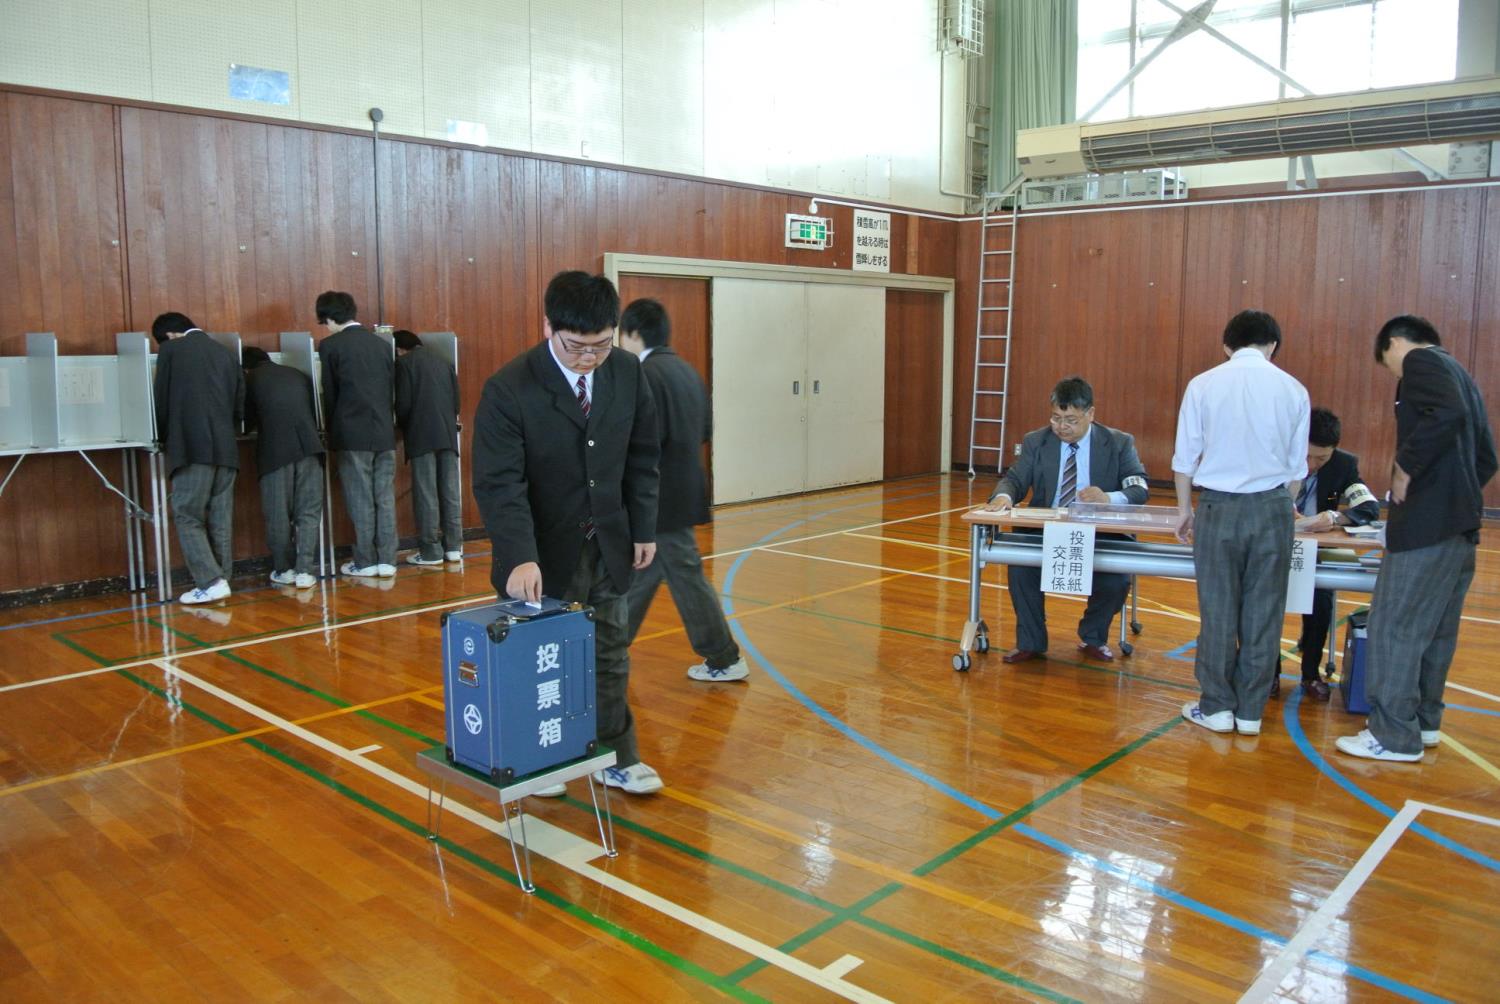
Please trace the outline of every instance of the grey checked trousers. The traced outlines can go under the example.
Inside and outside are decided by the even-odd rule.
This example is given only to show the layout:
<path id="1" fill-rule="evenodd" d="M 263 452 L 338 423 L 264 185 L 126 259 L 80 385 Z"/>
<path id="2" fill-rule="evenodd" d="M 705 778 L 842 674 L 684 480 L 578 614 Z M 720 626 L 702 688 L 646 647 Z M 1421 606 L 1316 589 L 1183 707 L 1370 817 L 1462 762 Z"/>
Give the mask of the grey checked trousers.
<path id="1" fill-rule="evenodd" d="M 395 565 L 397 546 L 394 493 L 395 451 L 341 451 L 338 455 L 338 469 L 347 511 L 354 527 L 356 538 L 353 549 L 353 563 L 362 568 L 378 564 Z"/>
<path id="2" fill-rule="evenodd" d="M 197 588 L 205 589 L 221 578 L 228 578 L 232 570 L 232 545 L 233 491 L 237 472 L 234 468 L 200 464 L 189 464 L 175 470 L 172 475 L 170 501 L 180 543 L 189 572 Z"/>
<path id="3" fill-rule="evenodd" d="M 313 455 L 283 466 L 262 476 L 259 481 L 268 547 L 271 553 L 273 571 L 293 570 L 298 573 L 314 574 L 317 561 L 317 549 L 324 497 L 323 468 L 320 455 Z"/>

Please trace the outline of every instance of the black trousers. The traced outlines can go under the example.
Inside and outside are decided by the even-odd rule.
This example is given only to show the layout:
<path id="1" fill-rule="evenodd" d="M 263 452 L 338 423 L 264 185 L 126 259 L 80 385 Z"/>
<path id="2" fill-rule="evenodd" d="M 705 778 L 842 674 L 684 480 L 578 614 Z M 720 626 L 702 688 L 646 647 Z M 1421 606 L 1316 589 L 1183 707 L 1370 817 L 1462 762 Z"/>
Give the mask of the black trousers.
<path id="1" fill-rule="evenodd" d="M 1303 682 L 1313 682 L 1321 678 L 1324 651 L 1331 625 L 1334 605 L 1334 590 L 1316 589 L 1313 595 L 1313 612 L 1302 616 L 1302 634 L 1299 644 L 1301 655 L 1301 670 Z"/>

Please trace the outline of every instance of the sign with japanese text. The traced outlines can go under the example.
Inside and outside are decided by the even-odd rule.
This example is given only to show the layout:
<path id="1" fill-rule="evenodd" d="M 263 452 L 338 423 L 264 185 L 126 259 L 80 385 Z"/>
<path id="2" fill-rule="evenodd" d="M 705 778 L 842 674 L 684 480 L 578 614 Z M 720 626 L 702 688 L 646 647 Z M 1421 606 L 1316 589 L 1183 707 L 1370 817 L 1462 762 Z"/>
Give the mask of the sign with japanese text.
<path id="1" fill-rule="evenodd" d="M 1042 588 L 1044 592 L 1086 596 L 1091 593 L 1095 542 L 1095 527 L 1091 525 L 1060 522 L 1047 524 L 1043 529 L 1043 541 Z"/>
<path id="2" fill-rule="evenodd" d="M 889 273 L 891 257 L 891 218 L 889 213 L 885 213 L 856 209 L 854 213 L 852 270 Z"/>
<path id="3" fill-rule="evenodd" d="M 1311 614 L 1313 610 L 1313 600 L 1317 555 L 1317 541 L 1309 537 L 1296 537 L 1293 542 L 1285 609 L 1287 613 Z"/>

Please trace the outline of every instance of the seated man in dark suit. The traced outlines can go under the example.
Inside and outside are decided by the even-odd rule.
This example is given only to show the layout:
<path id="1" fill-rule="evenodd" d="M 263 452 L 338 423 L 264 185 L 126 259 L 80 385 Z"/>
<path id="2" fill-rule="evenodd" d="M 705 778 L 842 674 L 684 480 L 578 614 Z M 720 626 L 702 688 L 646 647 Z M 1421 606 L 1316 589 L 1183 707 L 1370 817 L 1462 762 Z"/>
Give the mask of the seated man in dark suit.
<path id="1" fill-rule="evenodd" d="M 1146 473 L 1135 448 L 1133 436 L 1094 422 L 1093 389 L 1078 375 L 1061 380 L 1052 392 L 1050 425 L 1025 435 L 1020 457 L 1002 476 L 986 508 L 1001 512 L 1030 495 L 1031 507 L 1065 507 L 1074 501 L 1140 505 L 1148 498 Z M 1008 589 L 1017 624 L 1017 647 L 1004 656 L 1004 663 L 1016 663 L 1043 658 L 1048 646 L 1040 567 L 1008 566 Z M 1128 575 L 1094 572 L 1092 592 L 1079 625 L 1079 650 L 1088 658 L 1111 662 L 1115 657 L 1107 642 L 1114 615 L 1120 610 L 1129 587 Z"/>
<path id="2" fill-rule="evenodd" d="M 272 557 L 271 583 L 305 589 L 316 585 L 315 566 L 324 494 L 322 457 L 324 452 L 317 425 L 312 381 L 306 374 L 290 366 L 274 363 L 263 349 L 249 345 L 241 351 L 247 386 L 246 423 L 257 430 L 256 456 L 267 542 Z"/>
<path id="3" fill-rule="evenodd" d="M 616 752 L 617 763 L 597 779 L 635 795 L 658 791 L 664 786 L 656 771 L 640 760 L 633 717 L 626 698 L 629 673 L 627 596 L 633 571 L 648 568 L 656 553 L 659 446 L 655 405 L 640 365 L 628 352 L 611 351 L 620 309 L 618 293 L 606 277 L 571 270 L 554 276 L 544 295 L 545 340 L 511 361 L 486 381 L 474 421 L 473 492 L 492 544 L 491 581 L 499 595 L 537 603 L 544 593 L 595 608 L 596 693 L 598 741 Z M 560 796 L 562 784 L 535 794 Z"/>
<path id="4" fill-rule="evenodd" d="M 151 329 L 159 345 L 154 382 L 154 400 L 158 437 L 166 457 L 171 490 L 170 503 L 184 557 L 195 586 L 179 597 L 183 604 L 202 604 L 224 599 L 231 593 L 233 491 L 239 456 L 235 435 L 243 416 L 245 389 L 243 375 L 231 351 L 218 343 L 180 312 L 166 312 L 156 318 Z"/>
<path id="5" fill-rule="evenodd" d="M 1326 408 L 1312 408 L 1310 414 L 1308 461 L 1308 473 L 1296 500 L 1299 517 L 1295 525 L 1298 532 L 1319 532 L 1343 524 L 1364 525 L 1380 516 L 1379 502 L 1361 480 L 1357 456 L 1337 448 L 1342 434 L 1339 417 Z M 1331 689 L 1321 676 L 1322 657 L 1332 618 L 1335 593 L 1331 590 L 1314 590 L 1314 612 L 1302 617 L 1303 628 L 1299 648 L 1301 656 L 1302 690 L 1313 700 L 1328 701 Z M 1280 691 L 1280 673 L 1273 678 L 1271 697 L 1277 697 Z M 1348 507 L 1341 514 L 1340 505 Z"/>

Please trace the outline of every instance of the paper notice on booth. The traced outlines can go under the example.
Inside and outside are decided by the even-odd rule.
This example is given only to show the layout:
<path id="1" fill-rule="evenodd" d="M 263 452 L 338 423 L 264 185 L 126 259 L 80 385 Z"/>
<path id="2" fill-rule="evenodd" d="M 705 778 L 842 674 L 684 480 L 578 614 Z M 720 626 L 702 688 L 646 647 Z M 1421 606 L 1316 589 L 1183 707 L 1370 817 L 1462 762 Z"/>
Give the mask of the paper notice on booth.
<path id="1" fill-rule="evenodd" d="M 1095 542 L 1095 526 L 1060 523 L 1048 523 L 1043 529 L 1043 542 L 1042 587 L 1044 592 L 1086 596 L 1091 593 Z"/>
<path id="2" fill-rule="evenodd" d="M 1296 537 L 1293 542 L 1285 609 L 1287 613 L 1312 614 L 1318 546 L 1315 539 L 1307 537 Z"/>

